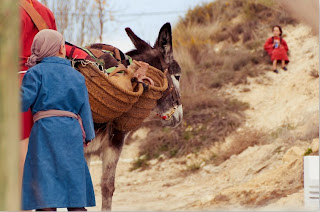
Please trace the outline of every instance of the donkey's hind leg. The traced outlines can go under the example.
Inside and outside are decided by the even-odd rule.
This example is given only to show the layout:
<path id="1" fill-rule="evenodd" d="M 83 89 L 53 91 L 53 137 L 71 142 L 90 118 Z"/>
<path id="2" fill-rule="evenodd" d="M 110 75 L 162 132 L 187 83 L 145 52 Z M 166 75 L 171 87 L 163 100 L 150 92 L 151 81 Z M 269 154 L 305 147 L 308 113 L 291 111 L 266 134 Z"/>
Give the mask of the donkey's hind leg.
<path id="1" fill-rule="evenodd" d="M 110 211 L 111 209 L 112 202 L 112 198 L 115 188 L 115 178 L 116 168 L 122 149 L 124 142 L 125 137 L 125 133 L 124 132 L 113 129 L 113 130 L 111 134 L 108 147 L 104 148 L 102 155 L 102 175 L 101 182 L 102 204 L 102 210 L 105 211 L 105 210 Z"/>

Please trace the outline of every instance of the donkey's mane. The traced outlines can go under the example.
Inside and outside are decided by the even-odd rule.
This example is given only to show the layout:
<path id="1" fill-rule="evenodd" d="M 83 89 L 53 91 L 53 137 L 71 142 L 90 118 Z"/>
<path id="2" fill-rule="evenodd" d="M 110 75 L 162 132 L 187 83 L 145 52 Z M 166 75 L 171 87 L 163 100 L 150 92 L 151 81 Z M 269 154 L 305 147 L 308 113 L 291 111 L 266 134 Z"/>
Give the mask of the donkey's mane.
<path id="1" fill-rule="evenodd" d="M 127 53 L 126 54 L 130 56 L 134 59 L 138 61 L 143 61 L 156 68 L 160 70 L 164 69 L 163 68 L 161 64 L 161 58 L 160 60 L 159 55 L 157 52 L 158 50 L 150 48 L 151 49 L 146 50 L 142 52 L 136 49 L 131 51 Z"/>

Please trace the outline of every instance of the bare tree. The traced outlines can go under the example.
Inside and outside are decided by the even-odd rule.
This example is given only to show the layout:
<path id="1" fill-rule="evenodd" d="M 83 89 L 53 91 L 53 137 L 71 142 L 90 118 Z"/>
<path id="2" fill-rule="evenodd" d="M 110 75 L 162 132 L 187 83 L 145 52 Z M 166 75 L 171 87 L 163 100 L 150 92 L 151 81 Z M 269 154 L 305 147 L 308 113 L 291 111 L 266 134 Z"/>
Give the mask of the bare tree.
<path id="1" fill-rule="evenodd" d="M 103 35 L 105 32 L 105 23 L 114 19 L 111 12 L 107 10 L 108 8 L 107 0 L 73 0 L 69 1 L 61 0 L 49 1 L 45 0 L 41 0 L 42 4 L 43 3 L 52 10 L 55 16 L 58 30 L 63 34 L 66 40 L 77 45 L 86 45 L 87 43 L 94 42 L 98 39 L 101 42 L 103 42 Z"/>
<path id="2" fill-rule="evenodd" d="M 111 11 L 107 12 L 106 9 L 108 6 L 107 1 L 105 0 L 95 0 L 96 4 L 97 4 L 98 16 L 100 26 L 100 30 L 99 37 L 100 42 L 102 42 L 102 38 L 104 31 L 104 24 L 107 20 L 106 15 L 109 14 L 109 20 L 111 20 L 112 22 L 113 18 Z"/>
<path id="3" fill-rule="evenodd" d="M 65 32 L 69 25 L 69 23 L 70 17 L 72 21 L 72 17 L 67 13 L 71 10 L 71 4 L 67 1 L 58 1 L 60 2 L 56 5 L 56 9 L 59 15 L 56 16 L 56 23 L 59 28 L 60 32 L 63 34 L 65 34 Z"/>
<path id="4" fill-rule="evenodd" d="M 100 32 L 99 39 L 101 43 L 102 41 L 103 30 L 104 24 L 104 18 L 105 14 L 104 13 L 103 6 L 106 2 L 106 0 L 95 0 L 98 5 L 98 15 L 100 26 Z"/>

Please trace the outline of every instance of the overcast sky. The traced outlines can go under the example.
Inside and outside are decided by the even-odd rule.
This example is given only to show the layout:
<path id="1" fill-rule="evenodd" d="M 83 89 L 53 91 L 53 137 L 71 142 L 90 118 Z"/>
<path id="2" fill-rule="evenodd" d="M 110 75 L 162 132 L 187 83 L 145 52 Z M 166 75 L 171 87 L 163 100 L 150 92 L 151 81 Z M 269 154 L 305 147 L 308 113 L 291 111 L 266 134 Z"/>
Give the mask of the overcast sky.
<path id="1" fill-rule="evenodd" d="M 106 23 L 107 27 L 103 39 L 105 43 L 113 45 L 125 52 L 132 49 L 134 47 L 124 31 L 125 27 L 129 27 L 140 37 L 149 43 L 153 45 L 158 35 L 158 33 L 162 25 L 169 21 L 173 27 L 178 21 L 180 16 L 182 18 L 189 8 L 193 8 L 197 5 L 201 5 L 205 2 L 210 2 L 213 0 L 108 0 L 110 8 L 113 12 L 114 17 L 116 21 Z"/>

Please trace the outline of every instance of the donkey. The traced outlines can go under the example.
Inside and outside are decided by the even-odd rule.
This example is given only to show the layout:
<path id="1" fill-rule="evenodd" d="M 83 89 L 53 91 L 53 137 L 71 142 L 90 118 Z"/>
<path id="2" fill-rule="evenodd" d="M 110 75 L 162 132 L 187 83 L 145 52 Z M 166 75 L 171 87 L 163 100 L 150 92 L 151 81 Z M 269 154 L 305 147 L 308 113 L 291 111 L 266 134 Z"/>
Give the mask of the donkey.
<path id="1" fill-rule="evenodd" d="M 135 35 L 129 27 L 125 29 L 129 37 L 133 43 L 136 49 L 126 53 L 135 60 L 139 61 L 143 61 L 163 71 L 167 70 L 168 88 L 164 93 L 161 99 L 158 100 L 154 110 L 162 117 L 161 121 L 163 126 L 175 127 L 181 123 L 183 115 L 182 105 L 180 99 L 180 94 L 179 83 L 181 71 L 179 64 L 174 59 L 172 45 L 172 33 L 170 23 L 166 23 L 161 28 L 157 39 L 153 47 Z M 112 200 L 113 193 L 115 189 L 114 185 L 116 168 L 125 140 L 129 132 L 116 130 L 111 123 L 99 124 L 95 123 L 96 138 L 85 149 L 85 155 L 88 165 L 90 164 L 90 158 L 93 154 L 101 157 L 102 161 L 102 176 L 101 181 L 102 203 L 102 210 L 111 210 Z"/>

